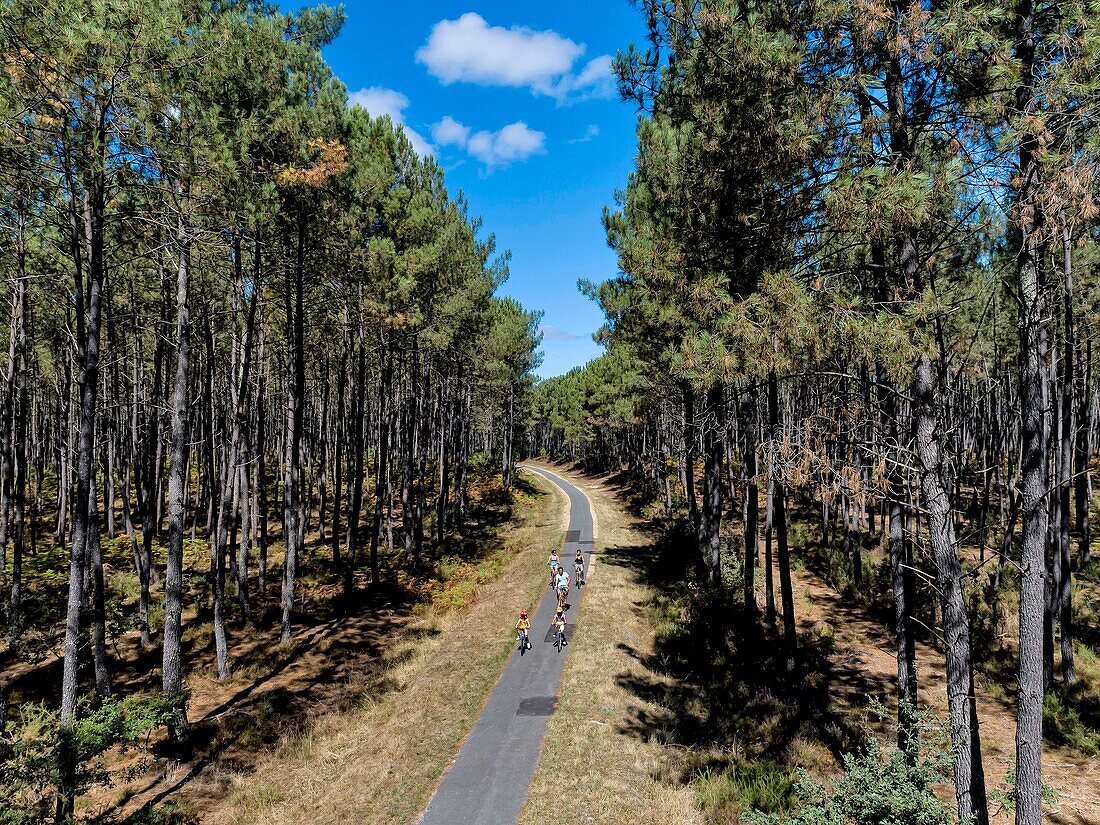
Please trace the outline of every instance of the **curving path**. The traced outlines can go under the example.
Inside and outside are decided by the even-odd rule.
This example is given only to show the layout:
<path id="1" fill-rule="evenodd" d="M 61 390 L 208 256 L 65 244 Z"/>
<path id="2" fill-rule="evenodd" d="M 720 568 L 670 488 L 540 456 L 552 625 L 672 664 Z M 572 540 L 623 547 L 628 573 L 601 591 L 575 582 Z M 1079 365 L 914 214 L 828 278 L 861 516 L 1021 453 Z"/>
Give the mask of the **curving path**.
<path id="1" fill-rule="evenodd" d="M 525 802 L 538 759 L 549 716 L 553 714 L 566 654 L 555 651 L 549 629 L 556 605 L 556 595 L 548 587 L 531 617 L 531 650 L 521 657 L 514 649 L 477 720 L 419 820 L 417 825 L 514 825 Z M 527 470 L 540 474 L 563 490 L 569 498 L 569 524 L 563 556 L 565 567 L 572 578 L 572 560 L 579 546 L 589 567 L 593 542 L 593 526 L 590 502 L 585 494 L 553 472 L 525 465 Z M 568 612 L 567 638 L 571 638 L 580 600 L 577 589 L 572 588 L 572 605 Z"/>

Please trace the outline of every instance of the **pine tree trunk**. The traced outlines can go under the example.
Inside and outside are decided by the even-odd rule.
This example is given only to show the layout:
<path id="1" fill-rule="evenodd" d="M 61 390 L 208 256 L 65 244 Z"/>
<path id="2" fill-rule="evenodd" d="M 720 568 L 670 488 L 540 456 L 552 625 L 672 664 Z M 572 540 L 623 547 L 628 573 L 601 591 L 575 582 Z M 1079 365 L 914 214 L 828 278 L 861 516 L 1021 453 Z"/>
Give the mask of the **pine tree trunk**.
<path id="1" fill-rule="evenodd" d="M 353 469 L 349 483 L 349 510 L 347 530 L 347 557 L 344 569 L 344 593 L 350 595 L 354 588 L 354 573 L 358 564 L 361 539 L 361 531 L 360 526 L 363 496 L 365 456 L 364 431 L 364 415 L 366 386 L 365 343 L 359 340 L 352 418 L 352 435 L 351 440 Z"/>
<path id="2" fill-rule="evenodd" d="M 1051 463 L 1050 482 L 1056 487 L 1047 495 L 1048 521 L 1048 551 L 1046 558 L 1046 579 L 1044 591 L 1043 636 L 1043 673 L 1044 689 L 1049 690 L 1053 687 L 1055 678 L 1055 647 L 1056 593 L 1059 587 L 1060 565 L 1057 530 L 1060 522 L 1060 498 L 1057 487 L 1060 471 L 1060 452 L 1057 435 L 1061 430 L 1061 395 L 1055 391 L 1058 384 L 1056 369 L 1060 348 L 1056 339 L 1057 331 L 1051 328 L 1050 333 L 1054 340 L 1048 339 L 1047 348 L 1050 358 L 1048 373 L 1048 391 L 1053 397 L 1049 399 L 1051 407 L 1044 439 Z"/>
<path id="3" fill-rule="evenodd" d="M 393 426 L 392 418 L 394 405 L 393 395 L 393 356 L 392 345 L 387 342 L 383 346 L 385 363 L 379 395 L 379 432 L 378 457 L 375 478 L 375 498 L 369 549 L 372 582 L 378 582 L 379 578 L 378 551 L 387 486 L 390 471 L 389 458 Z"/>
<path id="4" fill-rule="evenodd" d="M 900 410 L 893 387 L 880 375 L 880 384 L 883 388 L 881 405 L 889 438 L 887 489 L 889 516 L 887 548 L 890 561 L 894 602 L 894 625 L 896 642 L 898 717 L 898 746 L 905 753 L 911 764 L 916 760 L 919 744 L 915 722 L 918 700 L 914 637 L 911 625 L 914 605 L 914 578 L 904 529 L 906 488 L 899 468 L 909 452 L 901 444 Z"/>
<path id="5" fill-rule="evenodd" d="M 55 814 L 58 823 L 71 818 L 75 797 L 75 744 L 72 739 L 77 707 L 81 614 L 85 598 L 84 582 L 91 532 L 96 529 L 88 507 L 94 483 L 95 431 L 100 353 L 101 301 L 105 269 L 104 242 L 104 197 L 101 180 L 84 193 L 84 220 L 78 223 L 75 213 L 77 194 L 70 175 L 68 183 L 72 212 L 71 240 L 74 248 L 76 303 L 78 309 L 77 340 L 79 344 L 80 371 L 75 494 L 73 498 L 73 534 L 69 557 L 69 581 L 63 651 L 62 686 L 60 708 L 61 738 L 59 752 L 58 802 Z M 85 301 L 81 248 L 86 240 L 88 253 L 87 305 Z M 96 126 L 102 131 L 106 128 L 101 123 Z"/>
<path id="6" fill-rule="evenodd" d="M 973 687 L 969 619 L 966 606 L 962 571 L 947 485 L 943 481 L 941 446 L 935 403 L 931 362 L 926 354 L 918 359 L 914 381 L 916 447 L 921 469 L 921 487 L 937 574 L 937 586 L 940 592 L 944 627 L 948 701 L 958 814 L 960 821 L 988 825 L 988 816 L 979 731 Z"/>
<path id="7" fill-rule="evenodd" d="M 12 306 L 9 330 L 9 342 L 2 395 L 0 402 L 0 576 L 6 573 L 6 562 L 12 504 L 11 506 L 14 442 L 13 406 L 15 401 L 16 362 L 16 343 L 18 322 L 18 316 L 21 310 L 17 297 L 14 293 L 17 287 L 13 284 Z"/>
<path id="8" fill-rule="evenodd" d="M 515 388 L 510 386 L 508 392 L 508 398 L 506 418 L 504 428 L 502 468 L 502 485 L 505 493 L 510 493 L 512 487 L 513 467 L 512 450 L 514 434 L 514 400 Z"/>
<path id="9" fill-rule="evenodd" d="M 402 464 L 401 511 L 405 556 L 414 571 L 418 570 L 419 562 L 416 551 L 413 522 L 415 518 L 415 494 L 413 490 L 416 448 L 416 431 L 415 421 L 417 410 L 416 400 L 417 384 L 417 354 L 414 348 L 412 355 L 412 367 L 409 371 L 409 392 L 405 400 L 402 425 L 402 436 L 405 454 Z"/>
<path id="10" fill-rule="evenodd" d="M 333 461 L 333 504 L 331 546 L 332 561 L 335 569 L 340 569 L 341 561 L 341 551 L 340 546 L 343 473 L 344 469 L 343 462 L 345 449 L 346 427 L 346 417 L 345 407 L 347 383 L 347 336 L 345 333 L 337 369 L 337 402 L 335 418 L 334 452 Z M 347 314 L 345 308 L 345 320 Z"/>
<path id="11" fill-rule="evenodd" d="M 267 368 L 265 357 L 266 332 L 261 323 L 258 359 L 262 367 L 257 389 L 256 416 L 256 464 L 253 483 L 256 503 L 256 516 L 258 524 L 258 590 L 261 601 L 266 600 L 269 543 L 268 534 L 269 515 L 267 497 L 267 474 L 266 465 L 267 453 L 266 402 Z"/>
<path id="12" fill-rule="evenodd" d="M 293 319 L 290 351 L 287 432 L 288 445 L 284 481 L 285 490 L 284 523 L 285 558 L 281 600 L 282 618 L 280 639 L 284 643 L 290 642 L 292 627 L 292 614 L 294 602 L 302 519 L 301 490 L 301 458 L 303 427 L 302 415 L 305 392 L 304 313 L 305 244 L 306 234 L 305 217 L 298 215 L 296 262 L 293 272 L 293 284 L 287 282 L 285 298 L 286 318 Z"/>
<path id="13" fill-rule="evenodd" d="M 253 465 L 251 426 L 254 414 L 249 403 L 251 365 L 256 329 L 256 315 L 260 290 L 261 268 L 260 246 L 258 236 L 254 245 L 253 262 L 253 274 L 246 288 L 242 279 L 242 288 L 250 289 L 249 308 L 245 318 L 244 353 L 242 360 L 242 375 L 238 392 L 236 418 L 240 454 L 236 496 L 240 510 L 240 531 L 236 566 L 238 602 L 243 620 L 248 621 L 251 616 L 251 604 L 248 579 L 250 549 L 253 535 L 254 502 L 250 497 L 249 470 Z"/>
<path id="14" fill-rule="evenodd" d="M 1089 564 L 1091 535 L 1089 512 L 1090 496 L 1090 455 L 1089 438 L 1091 427 L 1091 367 L 1092 339 L 1086 335 L 1085 353 L 1080 360 L 1078 383 L 1080 389 L 1077 410 L 1077 418 L 1074 463 L 1076 469 L 1074 489 L 1076 525 L 1079 536 L 1079 563 L 1083 566 Z"/>
<path id="15" fill-rule="evenodd" d="M 750 387 L 742 399 L 740 412 L 742 437 L 742 458 L 745 480 L 744 531 L 744 579 L 743 598 L 748 619 L 751 623 L 756 621 L 757 613 L 754 585 L 754 576 L 758 552 L 758 502 L 759 492 L 756 480 L 757 471 L 756 418 L 756 391 L 754 387 Z"/>
<path id="16" fill-rule="evenodd" d="M 1044 689 L 1043 678 L 1043 621 L 1046 568 L 1045 547 L 1048 530 L 1047 490 L 1048 476 L 1045 436 L 1047 428 L 1049 394 L 1045 366 L 1047 351 L 1046 308 L 1040 276 L 1040 258 L 1037 247 L 1041 215 L 1037 195 L 1039 167 L 1036 156 L 1040 143 L 1035 135 L 1025 134 L 1020 141 L 1014 213 L 1018 244 L 1017 261 L 1020 349 L 1020 400 L 1022 420 L 1021 466 L 1021 589 L 1019 605 L 1020 658 L 1019 662 L 1016 749 L 1016 825 L 1040 825 L 1042 800 L 1041 762 Z M 1034 0 L 1019 0 L 1016 9 L 1016 34 L 1015 53 L 1021 72 L 1016 94 L 1016 110 L 1024 117 L 1035 110 L 1034 83 L 1036 41 Z"/>
<path id="17" fill-rule="evenodd" d="M 205 495 L 208 533 L 210 599 L 213 612 L 212 628 L 215 644 L 216 661 L 220 679 L 227 678 L 229 667 L 225 620 L 226 538 L 222 531 L 223 526 L 228 527 L 223 516 L 221 503 L 223 496 L 231 500 L 232 496 L 229 483 L 230 468 L 225 449 L 217 450 L 214 443 L 215 416 L 213 395 L 214 345 L 208 308 L 204 313 L 204 339 L 206 343 L 205 376 L 202 395 L 204 415 L 202 425 L 207 433 L 203 441 L 206 450 L 205 469 L 205 490 L 199 497 Z M 229 371 L 234 372 L 232 362 Z M 220 460 L 215 459 L 220 452 Z"/>
<path id="18" fill-rule="evenodd" d="M 190 448 L 188 381 L 190 365 L 191 325 L 189 308 L 190 246 L 191 241 L 189 228 L 181 216 L 177 245 L 178 262 L 176 297 L 176 354 L 170 406 L 171 413 L 170 460 L 168 479 L 168 532 L 162 667 L 164 692 L 172 696 L 181 697 L 184 689 L 182 669 L 183 548 L 186 513 L 186 470 Z M 181 701 L 178 711 L 169 725 L 169 736 L 176 741 L 185 740 L 189 728 L 185 705 Z M 152 535 L 155 524 L 151 522 L 142 529 Z M 151 515 L 152 504 L 146 512 Z"/>
<path id="19" fill-rule="evenodd" d="M 776 536 L 783 619 L 783 632 L 787 655 L 786 668 L 788 673 L 793 673 L 797 666 L 797 636 L 788 542 L 786 514 L 786 490 L 780 468 L 774 468 L 772 474 L 772 515 Z M 777 455 L 777 448 L 781 435 L 777 376 L 774 370 L 769 373 L 768 388 L 769 436 L 773 443 L 772 454 Z"/>
<path id="20" fill-rule="evenodd" d="M 706 398 L 707 408 L 707 422 L 704 428 L 703 524 L 700 546 L 700 559 L 703 569 L 707 571 L 711 582 L 721 584 L 721 536 L 722 480 L 721 476 L 722 464 L 724 425 L 721 421 L 721 412 L 724 401 L 722 384 L 715 384 L 708 388 Z"/>
<path id="21" fill-rule="evenodd" d="M 106 699 L 112 694 L 107 659 L 106 640 L 105 589 L 101 542 L 100 538 L 96 487 L 93 483 L 90 489 L 89 514 L 89 562 L 92 600 L 92 627 L 93 657 L 96 692 L 101 699 Z"/>
<path id="22" fill-rule="evenodd" d="M 689 521 L 694 535 L 698 537 L 700 529 L 700 517 L 696 495 L 694 474 L 695 468 L 695 454 L 697 443 L 697 431 L 695 419 L 696 414 L 694 391 L 689 384 L 684 383 L 682 387 L 684 421 L 682 450 L 683 454 L 683 483 L 688 510 Z"/>
<path id="23" fill-rule="evenodd" d="M 1074 662 L 1073 646 L 1072 573 L 1070 527 L 1070 509 L 1073 461 L 1074 407 L 1074 375 L 1073 362 L 1075 345 L 1074 328 L 1072 264 L 1072 242 L 1069 227 L 1063 223 L 1062 230 L 1063 265 L 1063 344 L 1060 449 L 1058 486 L 1059 509 L 1058 542 L 1053 547 L 1058 559 L 1059 574 L 1056 578 L 1055 602 L 1061 634 L 1061 655 L 1063 680 L 1067 684 L 1074 684 L 1077 680 Z"/>
<path id="24" fill-rule="evenodd" d="M 773 469 L 769 466 L 766 495 L 765 531 L 765 622 L 770 628 L 774 628 L 776 624 L 776 609 L 773 572 L 774 568 L 773 553 L 774 511 L 774 498 L 775 486 Z"/>
<path id="25" fill-rule="evenodd" d="M 22 589 L 26 501 L 27 461 L 26 449 L 27 419 L 29 414 L 27 341 L 28 307 L 26 284 L 25 210 L 21 202 L 17 211 L 18 219 L 16 245 L 17 258 L 16 281 L 13 290 L 13 322 L 15 346 L 15 357 L 13 362 L 15 403 L 13 427 L 13 438 L 15 453 L 15 476 L 12 545 L 11 583 L 8 620 L 8 643 L 10 652 L 18 651 L 21 635 Z M 5 700 L 0 696 L 0 704 Z"/>
<path id="26" fill-rule="evenodd" d="M 154 355 L 153 382 L 151 386 L 152 399 L 149 409 L 146 437 L 139 466 L 139 483 L 142 535 L 140 582 L 140 600 L 147 625 L 150 600 L 150 583 L 154 581 L 153 548 L 158 522 L 158 478 L 161 453 L 160 413 L 159 406 L 165 351 L 158 340 Z M 147 636 L 143 636 L 143 644 L 148 644 Z"/>

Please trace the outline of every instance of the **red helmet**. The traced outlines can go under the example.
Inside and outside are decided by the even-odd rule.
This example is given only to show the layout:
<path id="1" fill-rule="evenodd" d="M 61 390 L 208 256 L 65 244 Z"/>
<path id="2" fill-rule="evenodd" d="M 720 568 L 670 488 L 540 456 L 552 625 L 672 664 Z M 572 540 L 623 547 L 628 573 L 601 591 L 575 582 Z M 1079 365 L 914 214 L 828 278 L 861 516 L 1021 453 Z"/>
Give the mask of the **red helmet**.
<path id="1" fill-rule="evenodd" d="M 521 610 L 520 613 L 520 617 L 523 618 L 527 618 L 529 613 L 525 610 Z"/>

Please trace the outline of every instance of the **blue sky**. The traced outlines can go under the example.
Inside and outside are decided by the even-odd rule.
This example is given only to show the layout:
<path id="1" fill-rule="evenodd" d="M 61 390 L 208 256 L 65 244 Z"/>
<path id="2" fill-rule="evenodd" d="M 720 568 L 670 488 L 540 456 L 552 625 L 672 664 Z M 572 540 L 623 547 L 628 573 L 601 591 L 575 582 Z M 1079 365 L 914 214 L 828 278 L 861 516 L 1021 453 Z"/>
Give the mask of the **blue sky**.
<path id="1" fill-rule="evenodd" d="M 450 191 L 464 191 L 473 214 L 483 217 L 485 231 L 495 233 L 499 250 L 511 250 L 510 278 L 502 291 L 531 308 L 545 311 L 542 378 L 560 374 L 600 354 L 590 335 L 603 323 L 599 309 L 575 289 L 578 277 L 601 280 L 616 274 L 615 256 L 607 247 L 599 215 L 625 183 L 633 162 L 635 110 L 618 99 L 608 75 L 608 58 L 644 36 L 642 16 L 627 0 L 558 0 L 546 3 L 486 2 L 386 2 L 347 0 L 347 22 L 339 38 L 323 52 L 351 96 L 375 115 L 387 113 L 404 124 L 421 150 L 433 153 L 444 167 Z"/>

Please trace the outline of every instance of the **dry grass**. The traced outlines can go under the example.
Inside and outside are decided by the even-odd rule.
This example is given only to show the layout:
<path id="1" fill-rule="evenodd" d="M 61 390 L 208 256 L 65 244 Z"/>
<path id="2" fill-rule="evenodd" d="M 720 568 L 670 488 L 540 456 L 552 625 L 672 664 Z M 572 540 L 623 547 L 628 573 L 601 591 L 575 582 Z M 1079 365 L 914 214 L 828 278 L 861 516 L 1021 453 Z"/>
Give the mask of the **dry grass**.
<path id="1" fill-rule="evenodd" d="M 667 778 L 679 774 L 679 753 L 656 740 L 644 741 L 631 731 L 631 721 L 639 715 L 661 714 L 662 708 L 641 699 L 624 685 L 634 680 L 653 676 L 637 659 L 652 654 L 654 630 L 642 606 L 650 602 L 650 589 L 638 582 L 636 571 L 621 561 L 632 549 L 650 544 L 652 538 L 637 521 L 622 509 L 612 490 L 557 467 L 551 467 L 585 491 L 593 503 L 597 531 L 594 562 L 562 683 L 557 712 L 551 718 L 529 798 L 520 819 L 521 825 L 538 825 L 559 820 L 563 805 L 568 805 L 570 822 L 609 825 L 642 823 L 687 825 L 703 822 L 690 788 Z"/>
<path id="2" fill-rule="evenodd" d="M 560 514 L 565 497 L 541 479 L 534 479 L 540 488 L 554 493 L 535 498 L 528 507 L 517 508 L 520 521 L 503 535 L 508 560 L 495 580 L 480 583 L 471 605 L 454 611 L 431 607 L 414 621 L 419 633 L 407 634 L 401 646 L 388 652 L 384 662 L 386 689 L 356 709 L 323 717 L 302 734 L 287 738 L 281 747 L 246 774 L 226 776 L 231 794 L 202 821 L 221 823 L 308 823 L 312 825 L 353 822 L 364 825 L 410 822 L 422 809 L 477 716 L 512 646 L 513 614 L 521 606 L 531 606 L 542 591 L 543 564 L 548 548 L 561 543 Z"/>

